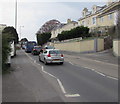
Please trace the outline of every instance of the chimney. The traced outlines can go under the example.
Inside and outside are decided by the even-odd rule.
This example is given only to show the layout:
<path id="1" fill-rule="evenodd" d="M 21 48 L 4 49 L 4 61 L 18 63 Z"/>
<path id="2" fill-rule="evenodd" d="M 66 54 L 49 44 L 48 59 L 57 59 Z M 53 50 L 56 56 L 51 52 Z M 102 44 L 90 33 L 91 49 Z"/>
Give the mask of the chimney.
<path id="1" fill-rule="evenodd" d="M 71 19 L 67 19 L 67 23 L 71 23 Z"/>

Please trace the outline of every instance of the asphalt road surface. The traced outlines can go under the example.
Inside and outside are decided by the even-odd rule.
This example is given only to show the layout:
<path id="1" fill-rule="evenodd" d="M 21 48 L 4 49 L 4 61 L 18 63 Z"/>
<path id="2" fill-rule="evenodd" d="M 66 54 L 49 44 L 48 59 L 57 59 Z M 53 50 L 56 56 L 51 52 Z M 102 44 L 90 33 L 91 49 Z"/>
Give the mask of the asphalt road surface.
<path id="1" fill-rule="evenodd" d="M 17 52 L 17 57 L 13 59 L 12 58 L 13 64 L 12 66 L 16 69 L 13 72 L 13 76 L 16 81 L 17 82 L 13 82 L 13 86 L 8 83 L 6 79 L 6 78 L 11 79 L 6 76 L 2 78 L 5 80 L 3 84 L 4 88 L 3 89 L 3 100 L 4 102 L 9 101 L 17 101 L 15 100 L 22 102 L 22 100 L 26 101 L 27 102 L 46 102 L 44 101 L 51 102 L 117 102 L 118 100 L 118 79 L 113 76 L 117 74 L 116 73 L 112 76 L 109 76 L 108 70 L 106 75 L 106 73 L 102 73 L 96 69 L 94 65 L 94 69 L 93 70 L 93 66 L 90 66 L 90 62 L 87 67 L 83 65 L 85 65 L 85 59 L 82 65 L 78 63 L 75 64 L 76 60 L 77 59 L 71 58 L 70 57 L 70 56 L 65 55 L 65 63 L 62 65 L 55 64 L 45 65 L 41 62 L 39 62 L 38 57 L 37 55 L 34 56 L 29 53 L 25 53 L 25 52 L 21 50 Z M 21 89 L 21 95 L 17 94 L 18 91 L 15 92 L 9 91 L 8 84 L 11 86 L 11 90 L 15 83 L 18 85 L 22 86 L 18 89 Z M 110 65 L 102 64 L 101 69 L 104 70 L 104 68 L 110 67 Z M 96 66 L 96 62 L 93 61 L 93 62 Z M 100 65 L 98 69 L 100 70 L 100 69 Z M 21 98 L 24 97 L 24 99 Z M 83 61 L 82 59 L 81 62 Z"/>

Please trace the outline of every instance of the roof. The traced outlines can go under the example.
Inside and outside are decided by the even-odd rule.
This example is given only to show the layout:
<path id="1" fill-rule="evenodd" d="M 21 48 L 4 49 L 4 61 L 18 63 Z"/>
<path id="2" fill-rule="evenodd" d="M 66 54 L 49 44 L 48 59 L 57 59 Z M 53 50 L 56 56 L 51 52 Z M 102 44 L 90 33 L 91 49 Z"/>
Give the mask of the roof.
<path id="1" fill-rule="evenodd" d="M 36 47 L 42 47 L 40 46 L 33 46 Z"/>
<path id="2" fill-rule="evenodd" d="M 64 23 L 60 24 L 52 29 L 53 30 L 57 30 L 55 29 L 61 28 L 65 25 L 67 24 L 62 24 Z"/>

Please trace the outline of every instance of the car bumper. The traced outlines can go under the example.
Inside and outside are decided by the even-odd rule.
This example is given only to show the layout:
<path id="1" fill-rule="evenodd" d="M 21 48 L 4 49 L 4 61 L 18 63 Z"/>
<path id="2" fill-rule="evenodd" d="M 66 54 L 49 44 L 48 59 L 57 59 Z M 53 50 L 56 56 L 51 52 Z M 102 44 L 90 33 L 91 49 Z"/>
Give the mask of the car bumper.
<path id="1" fill-rule="evenodd" d="M 41 52 L 33 52 L 33 54 L 37 55 Z"/>
<path id="2" fill-rule="evenodd" d="M 47 63 L 59 63 L 64 62 L 64 59 L 46 59 Z"/>

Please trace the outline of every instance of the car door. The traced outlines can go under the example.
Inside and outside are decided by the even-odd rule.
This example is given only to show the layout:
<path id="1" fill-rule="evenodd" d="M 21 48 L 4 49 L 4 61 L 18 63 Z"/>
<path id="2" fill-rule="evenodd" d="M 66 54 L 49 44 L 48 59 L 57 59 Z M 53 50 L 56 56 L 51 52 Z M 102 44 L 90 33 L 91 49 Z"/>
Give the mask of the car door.
<path id="1" fill-rule="evenodd" d="M 43 61 L 43 57 L 42 59 L 43 56 L 43 52 L 40 52 L 39 57 L 41 60 L 42 61 Z"/>
<path id="2" fill-rule="evenodd" d="M 45 56 L 46 58 L 47 51 L 43 51 L 43 53 L 41 55 L 41 60 L 44 61 Z"/>
<path id="3" fill-rule="evenodd" d="M 47 53 L 49 51 L 44 51 L 43 54 L 43 61 L 44 59 L 45 57 L 46 59 Z"/>

